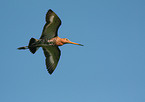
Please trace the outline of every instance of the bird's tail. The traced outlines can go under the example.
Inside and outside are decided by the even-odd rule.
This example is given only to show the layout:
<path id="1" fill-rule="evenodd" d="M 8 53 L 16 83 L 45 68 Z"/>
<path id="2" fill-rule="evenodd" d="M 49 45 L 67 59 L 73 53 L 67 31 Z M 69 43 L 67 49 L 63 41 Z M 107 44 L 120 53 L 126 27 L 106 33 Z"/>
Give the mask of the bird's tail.
<path id="1" fill-rule="evenodd" d="M 30 52 L 34 54 L 38 49 L 39 47 L 36 46 L 36 43 L 38 40 L 34 38 L 31 38 L 29 42 L 28 49 L 29 47 Z"/>
<path id="2" fill-rule="evenodd" d="M 33 54 L 37 51 L 39 47 L 36 46 L 36 43 L 38 40 L 34 38 L 31 38 L 29 42 L 29 45 L 28 46 L 20 47 L 17 49 L 22 50 L 29 49 L 32 54 L 33 52 Z"/>

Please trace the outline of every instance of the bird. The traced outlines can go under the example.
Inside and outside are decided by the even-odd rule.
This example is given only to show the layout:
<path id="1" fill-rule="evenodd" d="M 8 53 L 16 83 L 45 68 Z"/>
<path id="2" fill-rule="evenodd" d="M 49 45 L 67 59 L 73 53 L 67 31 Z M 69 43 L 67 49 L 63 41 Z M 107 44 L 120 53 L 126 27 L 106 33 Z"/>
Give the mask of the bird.
<path id="1" fill-rule="evenodd" d="M 34 53 L 41 47 L 42 47 L 44 54 L 46 58 L 45 57 L 45 62 L 48 73 L 51 75 L 54 71 L 57 66 L 59 60 L 61 55 L 61 50 L 60 52 L 59 46 L 61 46 L 65 44 L 73 44 L 83 46 L 82 44 L 77 43 L 73 42 L 66 38 L 62 38 L 58 37 L 58 30 L 61 24 L 61 20 L 60 19 L 55 12 L 53 12 L 50 8 L 46 14 L 46 17 L 45 18 L 46 22 L 43 28 L 42 34 L 41 35 L 39 39 L 31 38 L 29 41 L 29 42 L 28 46 L 25 46 L 17 48 L 18 50 L 22 50 L 29 49 L 32 54 L 36 54 Z"/>

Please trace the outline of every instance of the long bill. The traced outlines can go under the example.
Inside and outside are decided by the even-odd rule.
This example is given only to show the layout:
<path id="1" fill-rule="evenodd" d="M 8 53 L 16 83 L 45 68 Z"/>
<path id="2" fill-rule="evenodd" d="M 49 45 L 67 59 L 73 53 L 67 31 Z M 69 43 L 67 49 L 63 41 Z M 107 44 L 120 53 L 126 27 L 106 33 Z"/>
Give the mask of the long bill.
<path id="1" fill-rule="evenodd" d="M 70 41 L 67 43 L 71 44 L 80 45 L 80 46 L 84 46 L 84 45 L 73 42 Z"/>

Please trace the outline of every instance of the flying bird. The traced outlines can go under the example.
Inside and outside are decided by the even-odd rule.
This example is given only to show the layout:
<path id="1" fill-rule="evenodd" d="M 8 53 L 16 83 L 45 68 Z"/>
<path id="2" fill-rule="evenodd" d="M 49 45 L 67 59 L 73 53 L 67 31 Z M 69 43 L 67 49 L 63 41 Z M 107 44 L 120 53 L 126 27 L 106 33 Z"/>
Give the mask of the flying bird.
<path id="1" fill-rule="evenodd" d="M 66 38 L 62 38 L 58 37 L 58 28 L 60 27 L 61 23 L 61 21 L 59 17 L 50 9 L 49 9 L 46 15 L 46 24 L 44 26 L 41 37 L 39 39 L 31 38 L 29 42 L 28 46 L 20 47 L 18 48 L 19 50 L 24 49 L 29 49 L 31 53 L 35 54 L 34 53 L 38 50 L 38 48 L 42 47 L 44 54 L 46 58 L 45 60 L 47 69 L 50 75 L 51 74 L 52 74 L 56 67 L 60 58 L 61 52 L 58 46 L 61 46 L 65 44 L 73 44 L 83 46 L 82 44 L 75 43 Z"/>

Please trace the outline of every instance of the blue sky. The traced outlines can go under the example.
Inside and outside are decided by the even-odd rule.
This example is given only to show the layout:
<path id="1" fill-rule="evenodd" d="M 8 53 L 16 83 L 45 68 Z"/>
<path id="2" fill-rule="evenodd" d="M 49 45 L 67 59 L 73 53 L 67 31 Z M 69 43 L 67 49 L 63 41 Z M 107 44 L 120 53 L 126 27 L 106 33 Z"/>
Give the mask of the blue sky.
<path id="1" fill-rule="evenodd" d="M 145 0 L 4 0 L 0 2 L 0 10 L 1 14 L 0 19 L 1 49 L 0 62 L 1 60 L 0 69 L 0 102 L 145 102 L 145 11 Z M 28 51 L 19 51 L 15 48 L 28 44 L 30 37 L 38 38 L 40 37 L 45 21 L 45 15 L 48 9 L 52 9 L 62 20 L 62 24 L 59 30 L 59 36 L 63 38 L 68 38 L 72 41 L 86 45 L 82 47 L 73 45 L 65 45 L 60 47 L 62 54 L 58 66 L 52 75 L 49 75 L 46 69 L 45 62 L 45 58 L 42 49 L 39 49 L 35 55 L 32 54 Z"/>

